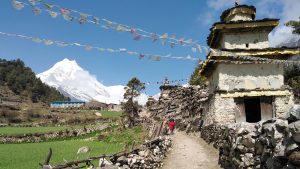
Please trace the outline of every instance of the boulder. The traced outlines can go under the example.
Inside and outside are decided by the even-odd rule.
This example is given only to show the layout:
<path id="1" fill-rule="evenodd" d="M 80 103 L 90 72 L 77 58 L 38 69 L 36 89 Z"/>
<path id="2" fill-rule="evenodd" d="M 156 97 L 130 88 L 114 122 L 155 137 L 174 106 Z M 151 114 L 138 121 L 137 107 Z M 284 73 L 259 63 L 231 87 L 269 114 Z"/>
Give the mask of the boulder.
<path id="1" fill-rule="evenodd" d="M 84 146 L 84 147 L 79 148 L 77 152 L 77 154 L 84 154 L 90 151 L 90 148 L 88 146 Z"/>
<path id="2" fill-rule="evenodd" d="M 290 156 L 289 154 L 289 158 L 288 158 L 290 163 L 296 165 L 300 165 L 300 151 L 294 151 Z"/>
<path id="3" fill-rule="evenodd" d="M 300 120 L 300 105 L 294 105 L 294 106 L 290 112 L 289 113 L 288 121 L 291 123 L 292 122 L 294 122 Z"/>
<path id="4" fill-rule="evenodd" d="M 295 142 L 300 143 L 300 119 L 299 121 L 291 123 L 290 125 L 289 123 L 289 128 L 291 132 L 292 136 L 292 138 L 293 138 Z"/>

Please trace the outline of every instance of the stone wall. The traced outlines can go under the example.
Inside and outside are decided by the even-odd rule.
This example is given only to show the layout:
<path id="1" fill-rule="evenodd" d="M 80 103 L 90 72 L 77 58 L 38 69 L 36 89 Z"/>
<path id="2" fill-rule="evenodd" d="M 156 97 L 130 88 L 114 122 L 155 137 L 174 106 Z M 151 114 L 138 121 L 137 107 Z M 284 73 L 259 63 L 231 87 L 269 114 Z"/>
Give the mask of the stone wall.
<path id="1" fill-rule="evenodd" d="M 97 125 L 92 125 L 81 127 L 83 128 L 75 129 L 70 129 L 62 130 L 57 132 L 39 133 L 32 133 L 16 135 L 0 135 L 0 144 L 15 143 L 22 143 L 41 142 L 50 141 L 60 139 L 64 139 L 72 137 L 81 136 L 92 133 L 94 132 L 103 130 L 109 126 L 107 124 L 103 124 L 99 125 L 95 124 Z"/>
<path id="2" fill-rule="evenodd" d="M 187 87 L 177 86 L 172 88 L 172 89 L 168 91 L 164 91 L 164 96 L 160 97 L 159 101 L 155 103 L 148 108 L 151 113 L 152 118 L 159 124 L 163 121 L 167 121 L 172 118 L 175 119 L 177 128 L 181 130 L 194 131 L 200 131 L 200 128 L 203 123 L 204 112 L 207 112 L 207 107 L 208 93 L 207 89 L 204 89 L 199 86 L 191 86 Z"/>
<path id="3" fill-rule="evenodd" d="M 287 168 L 293 168 L 300 167 L 300 106 L 296 106 L 289 114 L 289 118 L 284 120 L 282 119 L 274 119 L 258 123 L 241 123 L 223 126 L 217 125 L 212 125 L 204 127 L 201 132 L 202 138 L 208 142 L 214 145 L 214 147 L 219 149 L 219 162 L 221 166 L 227 169 L 244 168 L 264 168 L 268 169 Z"/>

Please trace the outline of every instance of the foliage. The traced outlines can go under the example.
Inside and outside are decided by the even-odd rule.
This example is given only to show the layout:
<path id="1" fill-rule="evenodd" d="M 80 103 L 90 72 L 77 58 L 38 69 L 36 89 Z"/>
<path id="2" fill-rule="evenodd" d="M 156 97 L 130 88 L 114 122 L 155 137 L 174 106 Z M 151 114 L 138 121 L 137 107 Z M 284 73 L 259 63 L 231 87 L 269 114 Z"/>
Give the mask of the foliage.
<path id="1" fill-rule="evenodd" d="M 100 111 L 100 112 L 102 116 L 100 117 L 112 119 L 117 119 L 121 117 L 122 113 L 123 112 L 111 111 Z"/>
<path id="2" fill-rule="evenodd" d="M 125 145 L 129 145 L 136 144 L 134 145 L 140 144 L 144 141 L 145 133 L 142 127 L 135 127 L 128 129 L 124 130 L 120 130 L 120 128 L 116 128 L 115 131 L 109 133 L 109 134 L 103 141 L 107 143 L 121 143 Z"/>
<path id="3" fill-rule="evenodd" d="M 293 33 L 296 34 L 300 34 L 300 21 L 299 19 L 299 21 L 296 21 L 292 20 L 288 22 L 285 24 L 285 25 L 292 28 L 293 29 Z M 300 16 L 299 18 L 300 19 Z"/>
<path id="4" fill-rule="evenodd" d="M 125 88 L 124 99 L 129 100 L 134 98 L 140 95 L 141 92 L 145 89 L 145 85 L 144 84 L 140 82 L 140 80 L 135 77 L 131 79 L 127 84 Z"/>
<path id="5" fill-rule="evenodd" d="M 65 100 L 68 98 L 66 98 L 55 89 L 46 85 L 46 84 L 42 83 L 42 81 L 36 77 L 34 73 L 29 67 L 25 67 L 25 64 L 19 59 L 11 61 L 8 61 L 4 59 L 0 59 L 0 86 L 2 86 L 7 85 L 14 93 L 19 95 L 21 94 L 26 96 L 30 98 L 32 102 L 36 102 L 41 101 L 47 103 L 56 100 Z"/>
<path id="6" fill-rule="evenodd" d="M 124 99 L 127 102 L 123 103 L 122 104 L 122 108 L 127 119 L 126 119 L 128 122 L 128 127 L 131 127 L 135 126 L 135 120 L 138 116 L 139 108 L 137 101 L 134 101 L 134 98 L 138 97 L 145 88 L 145 86 L 144 84 L 140 82 L 140 80 L 135 77 L 130 80 L 125 88 Z"/>
<path id="7" fill-rule="evenodd" d="M 190 78 L 189 84 L 192 85 L 204 85 L 205 83 L 205 79 L 206 81 L 205 77 L 199 75 L 199 72 L 201 68 L 202 64 L 198 64 L 195 68 L 195 69 Z"/>
<path id="8" fill-rule="evenodd" d="M 286 67 L 285 69 L 284 76 L 285 84 L 286 84 L 293 88 L 294 93 L 296 96 L 300 96 L 300 67 L 299 67 L 295 65 L 294 66 Z"/>

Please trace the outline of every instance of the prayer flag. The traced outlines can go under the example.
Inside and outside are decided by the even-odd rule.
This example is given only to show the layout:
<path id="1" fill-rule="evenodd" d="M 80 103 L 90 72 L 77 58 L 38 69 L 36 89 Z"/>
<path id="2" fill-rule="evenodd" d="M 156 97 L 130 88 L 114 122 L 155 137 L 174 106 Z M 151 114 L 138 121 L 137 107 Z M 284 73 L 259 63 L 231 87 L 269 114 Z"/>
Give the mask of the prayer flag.
<path id="1" fill-rule="evenodd" d="M 14 0 L 12 2 L 13 7 L 17 10 L 20 10 L 24 8 L 24 4 L 21 2 Z"/>
<path id="2" fill-rule="evenodd" d="M 82 24 L 86 23 L 87 19 L 87 14 L 81 13 L 80 12 L 79 23 Z"/>
<path id="3" fill-rule="evenodd" d="M 52 45 L 54 42 L 51 40 L 46 40 L 45 38 L 44 43 L 46 45 Z"/>
<path id="4" fill-rule="evenodd" d="M 95 24 L 99 24 L 100 20 L 98 17 L 93 16 L 93 20 Z"/>
<path id="5" fill-rule="evenodd" d="M 37 43 L 41 43 L 43 41 L 41 39 L 37 38 L 32 38 L 32 41 Z"/>
<path id="6" fill-rule="evenodd" d="M 158 36 L 156 34 L 152 34 L 151 36 L 152 42 L 156 42 L 158 40 Z"/>
<path id="7" fill-rule="evenodd" d="M 139 57 L 139 59 L 143 59 L 145 55 L 144 54 L 140 54 Z"/>
<path id="8" fill-rule="evenodd" d="M 39 15 L 41 13 L 41 9 L 37 7 L 33 7 L 33 9 L 32 10 L 35 15 Z"/>
<path id="9" fill-rule="evenodd" d="M 37 5 L 36 4 L 36 0 L 28 0 L 29 3 L 33 6 Z"/>

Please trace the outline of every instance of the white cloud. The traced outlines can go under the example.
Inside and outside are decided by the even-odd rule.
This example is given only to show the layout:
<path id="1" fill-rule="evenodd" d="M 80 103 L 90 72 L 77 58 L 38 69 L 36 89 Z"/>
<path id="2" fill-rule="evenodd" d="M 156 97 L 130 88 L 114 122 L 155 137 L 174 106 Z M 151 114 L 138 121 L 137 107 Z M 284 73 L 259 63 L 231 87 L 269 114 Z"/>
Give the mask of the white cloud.
<path id="1" fill-rule="evenodd" d="M 159 98 L 161 94 L 160 92 L 152 96 L 155 100 L 159 100 Z"/>
<path id="2" fill-rule="evenodd" d="M 269 34 L 269 38 L 270 46 L 275 47 L 280 44 L 287 42 L 292 39 L 298 38 L 299 39 L 300 37 L 293 34 L 292 33 L 292 29 L 288 27 L 284 26 L 284 24 L 290 20 L 297 20 L 300 16 L 300 1 L 298 0 L 263 0 L 265 1 L 261 1 L 256 5 L 258 9 L 257 8 L 258 14 L 264 15 L 263 16 L 265 17 L 280 18 L 280 25 L 276 28 Z"/>

